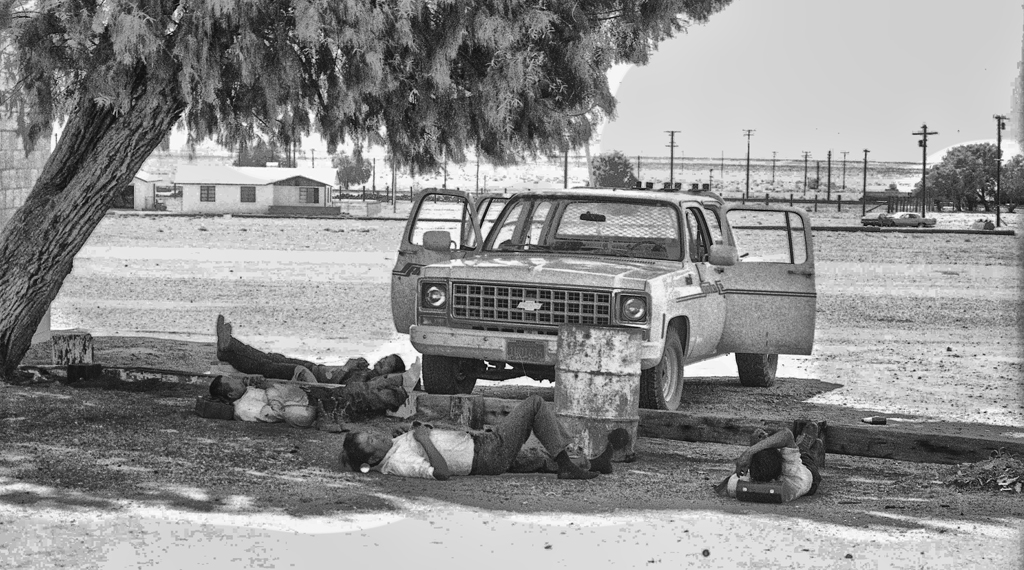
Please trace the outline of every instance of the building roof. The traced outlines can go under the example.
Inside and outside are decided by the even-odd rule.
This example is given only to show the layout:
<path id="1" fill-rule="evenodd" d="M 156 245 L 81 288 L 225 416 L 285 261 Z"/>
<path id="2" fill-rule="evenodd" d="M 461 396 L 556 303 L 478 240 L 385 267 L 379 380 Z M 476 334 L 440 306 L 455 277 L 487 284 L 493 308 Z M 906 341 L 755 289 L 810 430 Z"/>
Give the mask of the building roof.
<path id="1" fill-rule="evenodd" d="M 163 177 L 158 175 L 152 174 L 142 170 L 139 170 L 134 177 L 141 180 L 145 182 L 153 182 L 162 181 Z"/>
<path id="2" fill-rule="evenodd" d="M 267 185 L 286 180 L 300 176 L 317 182 L 326 186 L 334 186 L 336 171 L 332 168 L 317 168 L 239 167 L 223 165 L 178 165 L 173 180 L 174 184 L 194 184 Z"/>

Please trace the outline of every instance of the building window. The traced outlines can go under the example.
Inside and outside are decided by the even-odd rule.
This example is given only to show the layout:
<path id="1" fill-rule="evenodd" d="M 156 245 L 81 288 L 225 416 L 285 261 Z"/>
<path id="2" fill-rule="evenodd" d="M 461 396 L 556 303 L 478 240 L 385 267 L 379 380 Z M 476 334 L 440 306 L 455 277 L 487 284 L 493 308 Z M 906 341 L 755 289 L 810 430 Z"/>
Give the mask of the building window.
<path id="1" fill-rule="evenodd" d="M 216 187 L 211 185 L 200 185 L 200 202 L 216 202 Z"/>
<path id="2" fill-rule="evenodd" d="M 319 187 L 299 187 L 299 203 L 319 203 Z"/>
<path id="3" fill-rule="evenodd" d="M 244 203 L 252 203 L 256 202 L 256 190 L 255 186 L 241 186 L 240 193 L 240 201 Z"/>

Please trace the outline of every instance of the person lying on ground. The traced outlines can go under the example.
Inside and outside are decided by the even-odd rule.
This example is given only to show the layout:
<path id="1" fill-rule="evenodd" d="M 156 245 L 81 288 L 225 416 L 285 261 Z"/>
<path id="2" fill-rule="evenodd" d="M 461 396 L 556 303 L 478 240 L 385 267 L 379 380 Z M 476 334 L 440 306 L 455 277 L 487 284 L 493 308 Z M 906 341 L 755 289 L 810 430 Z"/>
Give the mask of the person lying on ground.
<path id="1" fill-rule="evenodd" d="M 247 385 L 242 377 L 218 376 L 210 383 L 210 396 L 219 401 L 232 404 L 234 408 L 234 419 L 240 421 L 273 423 L 283 421 L 295 427 L 310 427 L 316 418 L 316 407 L 309 405 L 308 395 L 298 385 L 276 384 L 264 389 Z"/>
<path id="2" fill-rule="evenodd" d="M 233 405 L 235 409 L 235 419 L 246 421 L 284 421 L 297 425 L 304 424 L 306 416 L 311 424 L 316 414 L 295 406 L 309 406 L 308 396 L 302 388 L 293 384 L 275 384 L 265 390 L 250 385 L 249 379 L 239 376 L 217 376 L 211 383 L 209 389 L 211 397 L 215 400 Z M 340 396 L 344 403 L 344 413 L 353 421 L 398 411 L 401 406 L 407 402 L 411 388 L 419 380 L 420 366 L 418 358 L 413 366 L 403 372 L 392 373 L 359 381 L 351 379 L 340 388 Z"/>
<path id="3" fill-rule="evenodd" d="M 231 323 L 226 322 L 223 315 L 218 315 L 216 323 L 217 349 L 217 360 L 229 363 L 234 369 L 247 374 L 257 374 L 269 378 L 321 383 L 344 384 L 353 381 L 365 381 L 375 377 L 404 372 L 406 368 L 400 356 L 394 354 L 383 357 L 370 368 L 368 362 L 361 357 L 351 358 L 342 366 L 326 366 L 276 353 L 266 353 L 244 343 L 234 337 Z"/>
<path id="4" fill-rule="evenodd" d="M 404 435 L 393 438 L 383 433 L 372 431 L 353 431 L 346 434 L 340 459 L 342 465 L 354 471 L 378 470 L 382 473 L 410 477 L 446 480 L 453 476 L 476 475 L 495 475 L 507 472 L 532 432 L 556 462 L 558 479 L 586 480 L 612 472 L 611 458 L 614 450 L 628 446 L 629 436 L 625 429 L 619 428 L 611 432 L 605 451 L 599 456 L 590 460 L 590 470 L 576 466 L 567 452 L 569 441 L 553 410 L 539 395 L 533 395 L 518 404 L 498 425 L 487 431 L 477 432 L 432 428 L 420 424 Z"/>
<path id="5" fill-rule="evenodd" d="M 794 438 L 792 431 L 784 428 L 769 436 L 764 429 L 759 428 L 751 435 L 751 444 L 735 461 L 735 473 L 718 484 L 715 489 L 721 495 L 736 497 L 738 485 L 743 481 L 759 483 L 779 483 L 782 502 L 788 502 L 802 496 L 815 494 L 822 479 L 819 470 L 825 459 L 824 444 L 820 436 L 818 423 L 808 421 L 799 438 Z"/>

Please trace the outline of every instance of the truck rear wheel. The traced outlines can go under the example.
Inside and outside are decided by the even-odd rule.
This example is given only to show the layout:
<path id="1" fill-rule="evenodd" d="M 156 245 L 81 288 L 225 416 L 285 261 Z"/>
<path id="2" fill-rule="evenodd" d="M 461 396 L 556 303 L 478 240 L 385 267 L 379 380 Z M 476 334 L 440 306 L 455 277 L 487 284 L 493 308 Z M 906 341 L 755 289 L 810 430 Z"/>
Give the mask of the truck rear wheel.
<path id="1" fill-rule="evenodd" d="M 778 362 L 778 355 L 736 353 L 735 356 L 741 385 L 748 387 L 771 387 L 775 381 Z"/>
<path id="2" fill-rule="evenodd" d="M 478 375 L 483 368 L 483 362 L 478 360 L 432 355 L 423 355 L 422 364 L 422 384 L 424 391 L 430 394 L 450 395 L 455 394 L 470 394 L 474 390 Z"/>
<path id="3" fill-rule="evenodd" d="M 684 349 L 678 333 L 675 328 L 670 327 L 666 335 L 665 347 L 661 361 L 655 367 L 641 371 L 640 386 L 640 408 L 668 410 L 675 411 L 681 406 L 684 383 L 683 370 Z"/>

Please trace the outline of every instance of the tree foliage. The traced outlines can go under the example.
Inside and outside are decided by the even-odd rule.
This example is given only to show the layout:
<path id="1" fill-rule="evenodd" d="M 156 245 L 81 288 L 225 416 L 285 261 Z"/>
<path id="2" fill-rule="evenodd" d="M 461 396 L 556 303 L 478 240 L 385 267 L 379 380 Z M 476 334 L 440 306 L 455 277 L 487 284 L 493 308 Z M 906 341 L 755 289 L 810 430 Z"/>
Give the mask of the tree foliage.
<path id="1" fill-rule="evenodd" d="M 235 166 L 265 167 L 268 162 L 277 162 L 282 167 L 288 167 L 292 166 L 286 149 L 282 149 L 275 141 L 267 142 L 261 139 L 257 139 L 255 143 L 250 145 L 241 142 L 238 155 L 233 164 Z"/>
<path id="2" fill-rule="evenodd" d="M 731 0 L 386 0 L 0 0 L 0 27 L 4 50 L 3 100 L 16 114 L 27 147 L 48 133 L 55 119 L 65 121 L 64 131 L 27 200 L 0 233 L 0 375 L 11 373 L 27 350 L 30 337 L 72 266 L 73 260 L 113 200 L 176 123 L 183 122 L 192 143 L 211 137 L 231 149 L 262 136 L 292 149 L 294 140 L 315 130 L 325 138 L 332 154 L 339 143 L 385 145 L 399 168 L 434 169 L 442 160 L 465 161 L 464 149 L 477 147 L 484 159 L 503 164 L 527 155 L 559 153 L 589 141 L 595 122 L 615 112 L 605 73 L 615 63 L 644 64 L 659 42 L 724 8 Z"/>
<path id="3" fill-rule="evenodd" d="M 336 180 L 338 184 L 348 190 L 351 184 L 362 184 L 369 180 L 372 172 L 372 166 L 370 162 L 362 159 L 360 155 L 353 157 L 349 157 L 343 152 L 336 155 L 332 158 L 332 163 L 337 172 Z"/>
<path id="4" fill-rule="evenodd" d="M 601 154 L 593 159 L 594 185 L 601 187 L 633 188 L 638 180 L 633 171 L 633 166 L 625 155 L 619 151 L 614 151 L 610 153 Z"/>
<path id="5" fill-rule="evenodd" d="M 929 199 L 944 200 L 951 201 L 957 210 L 974 210 L 980 204 L 987 212 L 994 203 L 996 191 L 996 164 L 997 146 L 991 142 L 958 146 L 950 149 L 939 163 L 928 168 L 926 178 Z M 915 187 L 914 193 L 919 196 L 922 187 L 919 181 Z M 1008 173 L 1003 171 L 1004 185 Z"/>

